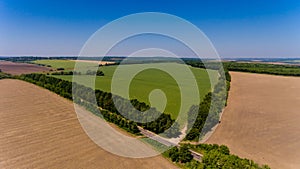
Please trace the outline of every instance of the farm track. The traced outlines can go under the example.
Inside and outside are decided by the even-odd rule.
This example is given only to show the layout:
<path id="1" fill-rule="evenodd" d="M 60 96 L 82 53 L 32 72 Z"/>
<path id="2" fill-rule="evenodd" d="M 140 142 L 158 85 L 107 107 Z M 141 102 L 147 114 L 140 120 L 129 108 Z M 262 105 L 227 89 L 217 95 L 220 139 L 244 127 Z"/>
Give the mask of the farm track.
<path id="1" fill-rule="evenodd" d="M 206 143 L 214 143 L 227 145 L 230 149 L 232 153 L 243 157 L 251 159 L 261 164 L 267 164 L 273 169 L 300 169 L 300 121 L 300 77 L 290 77 L 267 75 L 234 72 L 230 72 L 232 77 L 231 88 L 229 94 L 228 105 L 225 109 L 221 122 L 219 126 Z"/>
<path id="2" fill-rule="evenodd" d="M 1 130 L 0 141 L 0 168 L 92 168 L 148 168 L 177 168 L 161 156 L 144 159 L 133 159 L 116 156 L 102 149 L 92 142 L 84 132 L 79 123 L 76 115 L 74 111 L 73 103 L 57 95 L 39 87 L 19 80 L 4 79 L 0 81 L 0 91 L 1 95 L 0 102 L 0 126 Z"/>

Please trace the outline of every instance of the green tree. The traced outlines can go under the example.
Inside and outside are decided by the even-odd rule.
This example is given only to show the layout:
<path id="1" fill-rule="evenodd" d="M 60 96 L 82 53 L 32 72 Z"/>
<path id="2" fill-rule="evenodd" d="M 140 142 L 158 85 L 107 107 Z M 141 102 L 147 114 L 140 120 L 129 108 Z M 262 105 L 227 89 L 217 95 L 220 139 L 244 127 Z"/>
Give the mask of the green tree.
<path id="1" fill-rule="evenodd" d="M 168 155 L 171 159 L 173 162 L 178 162 L 179 160 L 179 151 L 177 147 L 174 147 L 169 150 L 168 151 Z"/>
<path id="2" fill-rule="evenodd" d="M 185 144 L 184 145 L 180 147 L 179 154 L 179 158 L 180 162 L 184 163 L 189 162 L 193 159 L 193 157 L 190 151 L 189 150 L 189 146 Z"/>

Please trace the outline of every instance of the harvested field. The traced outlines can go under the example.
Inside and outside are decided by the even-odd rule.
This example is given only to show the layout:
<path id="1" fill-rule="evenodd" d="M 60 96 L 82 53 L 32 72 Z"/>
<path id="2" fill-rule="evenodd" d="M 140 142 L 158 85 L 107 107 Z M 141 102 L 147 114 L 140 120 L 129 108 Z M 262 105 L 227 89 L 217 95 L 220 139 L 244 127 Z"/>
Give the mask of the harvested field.
<path id="1" fill-rule="evenodd" d="M 8 73 L 14 75 L 26 74 L 30 73 L 41 72 L 46 72 L 50 70 L 49 68 L 32 64 L 20 63 L 11 62 L 7 61 L 0 61 L 0 68 L 3 72 Z"/>
<path id="2" fill-rule="evenodd" d="M 73 103 L 57 95 L 39 87 L 19 80 L 4 79 L 0 81 L 0 91 L 1 95 L 0 102 L 0 126 L 1 130 L 0 141 L 0 168 L 92 168 L 148 168 L 177 168 L 161 156 L 144 159 L 132 159 L 117 156 L 105 151 L 92 142 L 84 132 L 79 123 L 74 110 Z"/>
<path id="3" fill-rule="evenodd" d="M 284 169 L 300 169 L 300 121 L 300 77 L 288 77 L 256 74 L 231 72 L 232 79 L 231 88 L 229 95 L 228 105 L 222 117 L 222 121 L 212 136 L 208 139 L 207 143 L 214 143 L 228 145 L 232 153 L 243 157 L 251 159 L 261 164 L 268 164 L 271 168 Z"/>

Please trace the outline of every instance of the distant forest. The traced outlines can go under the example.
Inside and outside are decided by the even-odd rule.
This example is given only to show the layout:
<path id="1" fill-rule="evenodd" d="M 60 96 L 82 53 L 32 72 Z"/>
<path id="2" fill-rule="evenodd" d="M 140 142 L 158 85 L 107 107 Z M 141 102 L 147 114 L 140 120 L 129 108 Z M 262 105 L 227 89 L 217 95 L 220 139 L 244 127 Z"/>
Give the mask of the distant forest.
<path id="1" fill-rule="evenodd" d="M 274 75 L 293 76 L 300 76 L 300 66 L 292 65 L 284 64 L 286 65 L 278 64 L 261 63 L 251 62 L 235 62 L 232 61 L 228 62 L 221 62 L 223 63 L 223 67 L 225 70 L 232 71 L 246 72 L 253 73 L 270 74 Z M 188 64 L 194 67 L 204 68 L 211 69 L 219 69 L 218 65 L 220 65 L 216 62 L 207 62 L 205 65 L 203 62 L 195 60 L 189 59 L 191 60 L 186 60 L 186 64 Z"/>
<path id="2" fill-rule="evenodd" d="M 274 75 L 293 76 L 300 76 L 300 66 L 292 65 L 282 65 L 274 64 L 254 63 L 250 63 L 232 62 L 224 62 L 224 65 L 228 70 L 233 71 L 248 72 L 253 73 L 270 74 Z"/>

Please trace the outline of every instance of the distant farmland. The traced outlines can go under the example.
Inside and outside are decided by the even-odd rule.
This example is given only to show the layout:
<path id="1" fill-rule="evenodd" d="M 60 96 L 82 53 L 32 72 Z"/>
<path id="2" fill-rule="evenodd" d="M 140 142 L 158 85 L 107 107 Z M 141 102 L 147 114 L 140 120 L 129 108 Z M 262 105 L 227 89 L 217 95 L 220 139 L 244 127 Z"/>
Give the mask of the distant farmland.
<path id="1" fill-rule="evenodd" d="M 159 156 L 151 158 L 137 159 L 131 159 L 117 156 L 103 150 L 90 140 L 81 127 L 74 111 L 73 103 L 47 90 L 26 82 L 8 79 L 0 80 L 0 126 L 1 130 L 0 141 L 0 168 L 78 168 L 114 168 L 118 169 L 133 168 L 158 168 L 167 169 L 178 168 L 162 157 Z"/>
<path id="2" fill-rule="evenodd" d="M 0 61 L 0 68 L 3 72 L 8 73 L 14 75 L 26 74 L 30 73 L 39 72 L 48 72 L 50 70 L 49 68 L 36 65 L 32 64 L 21 63 L 17 63 L 8 61 Z"/>
<path id="3" fill-rule="evenodd" d="M 49 65 L 50 66 L 53 68 L 62 68 L 73 70 L 75 65 L 75 62 L 70 60 L 37 60 L 32 62 L 36 64 L 41 64 L 47 66 Z"/>
<path id="4" fill-rule="evenodd" d="M 73 60 L 35 60 L 37 61 L 32 61 L 32 63 L 39 64 L 47 66 L 48 65 L 52 67 L 53 68 L 65 68 L 67 70 L 73 70 L 76 62 Z M 77 61 L 80 62 L 78 61 L 83 62 L 96 62 L 102 65 L 108 64 L 112 64 L 115 62 L 98 61 L 100 62 L 96 61 L 80 60 Z"/>
<path id="5" fill-rule="evenodd" d="M 143 102 L 149 104 L 149 95 L 152 90 L 156 89 L 160 89 L 165 92 L 168 102 L 166 107 L 165 112 L 171 114 L 174 119 L 177 115 L 180 108 L 181 97 L 180 94 L 180 90 L 175 80 L 168 74 L 160 70 L 154 69 L 148 69 L 141 72 L 131 81 L 129 94 L 130 94 L 131 99 L 136 99 Z M 190 69 L 194 75 L 196 79 L 201 98 L 202 99 L 211 89 L 210 78 L 209 80 L 208 74 L 205 69 L 202 69 L 190 67 Z M 111 91 L 111 83 L 115 70 L 118 66 L 105 66 L 100 68 L 104 73 L 105 75 L 101 77 L 97 76 L 95 84 L 95 88 L 98 89 L 109 92 Z M 61 67 L 69 70 L 73 70 L 75 62 L 68 60 L 37 60 L 36 63 L 40 63 L 44 64 L 49 65 L 56 68 Z M 78 78 L 81 84 L 88 86 L 92 85 L 92 76 L 82 76 Z M 71 81 L 73 76 L 69 75 L 56 75 L 55 77 L 70 81 Z M 143 64 L 134 64 L 130 65 L 120 65 L 122 66 L 126 66 L 126 68 L 131 69 L 134 67 L 141 67 L 146 66 Z M 212 79 L 214 84 L 217 77 L 217 71 L 208 70 L 214 75 L 212 76 L 216 79 Z M 197 104 L 194 100 L 184 100 L 190 103 Z M 192 85 L 187 83 L 183 85 L 188 88 Z M 167 67 L 169 64 L 173 65 L 177 63 L 164 63 Z"/>

